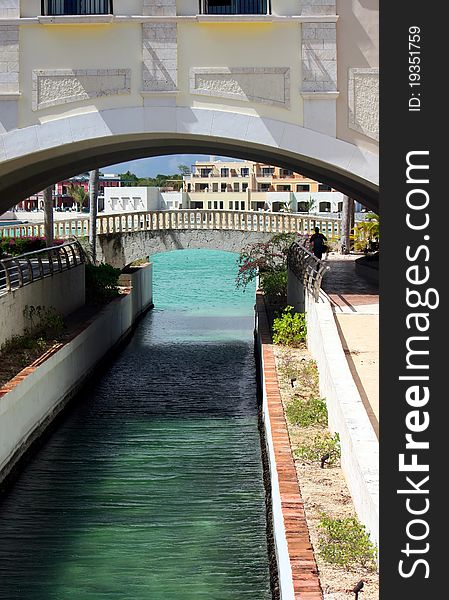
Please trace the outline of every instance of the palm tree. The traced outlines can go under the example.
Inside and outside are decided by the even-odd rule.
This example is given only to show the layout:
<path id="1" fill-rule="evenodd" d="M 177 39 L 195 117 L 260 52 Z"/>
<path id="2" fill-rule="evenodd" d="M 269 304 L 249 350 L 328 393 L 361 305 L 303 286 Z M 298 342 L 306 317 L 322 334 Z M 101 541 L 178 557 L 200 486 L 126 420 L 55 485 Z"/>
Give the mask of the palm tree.
<path id="1" fill-rule="evenodd" d="M 86 191 L 83 186 L 74 184 L 73 183 L 68 186 L 68 193 L 72 198 L 75 202 L 77 206 L 77 210 L 81 210 L 82 205 L 89 200 L 89 195 Z"/>
<path id="2" fill-rule="evenodd" d="M 380 228 L 379 215 L 372 213 L 367 213 L 366 220 L 359 223 L 357 223 L 355 230 L 355 237 L 358 243 L 358 245 L 363 246 L 367 249 L 371 247 L 373 243 L 379 243 L 379 238 Z"/>

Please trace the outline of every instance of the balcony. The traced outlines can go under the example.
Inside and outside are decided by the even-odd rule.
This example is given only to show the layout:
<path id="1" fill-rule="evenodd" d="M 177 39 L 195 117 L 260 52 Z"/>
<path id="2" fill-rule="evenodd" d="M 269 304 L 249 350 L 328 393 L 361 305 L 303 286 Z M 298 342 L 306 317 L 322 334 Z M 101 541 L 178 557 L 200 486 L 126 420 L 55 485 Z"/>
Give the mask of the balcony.
<path id="1" fill-rule="evenodd" d="M 271 13 L 271 0 L 200 0 L 200 8 L 201 14 L 212 15 L 265 15 Z"/>
<path id="2" fill-rule="evenodd" d="M 42 0 L 41 5 L 42 15 L 51 16 L 82 15 L 102 15 L 113 14 L 113 0 Z"/>

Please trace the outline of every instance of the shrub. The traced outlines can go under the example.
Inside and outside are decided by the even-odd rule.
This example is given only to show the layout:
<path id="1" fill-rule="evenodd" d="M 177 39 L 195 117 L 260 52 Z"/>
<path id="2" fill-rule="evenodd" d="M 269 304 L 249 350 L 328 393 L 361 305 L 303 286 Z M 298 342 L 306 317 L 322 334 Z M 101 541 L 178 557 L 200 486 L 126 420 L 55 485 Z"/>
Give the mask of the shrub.
<path id="1" fill-rule="evenodd" d="M 10 238 L 0 238 L 0 256 L 5 255 L 16 256 L 42 249 L 46 247 L 46 237 L 32 237 Z M 60 239 L 54 239 L 54 245 L 59 245 L 64 241 Z"/>
<path id="2" fill-rule="evenodd" d="M 288 346 L 297 346 L 306 339 L 306 328 L 305 313 L 293 313 L 293 306 L 287 306 L 284 310 L 282 316 L 274 319 L 273 324 L 273 342 L 276 344 L 280 344 Z"/>
<path id="3" fill-rule="evenodd" d="M 295 452 L 295 456 L 304 460 L 312 462 L 321 462 L 325 456 L 328 466 L 334 465 L 339 461 L 341 453 L 340 448 L 340 440 L 338 432 L 333 436 L 328 432 L 318 434 L 310 441 L 297 448 Z"/>
<path id="4" fill-rule="evenodd" d="M 287 269 L 281 269 L 273 271 L 260 273 L 260 287 L 264 294 L 270 299 L 279 299 L 286 298 L 287 294 Z"/>
<path id="5" fill-rule="evenodd" d="M 85 271 L 86 297 L 88 301 L 103 303 L 119 295 L 118 286 L 118 278 L 120 274 L 120 269 L 115 268 L 107 264 L 101 264 L 97 266 L 90 264 L 85 264 Z"/>
<path id="6" fill-rule="evenodd" d="M 280 370 L 283 376 L 290 380 L 293 379 L 297 381 L 297 386 L 301 392 L 307 392 L 307 395 L 319 396 L 319 384 L 318 371 L 316 363 L 314 360 L 307 360 L 303 358 L 300 362 L 289 349 L 282 354 L 280 361 L 281 361 Z"/>
<path id="7" fill-rule="evenodd" d="M 348 517 L 340 519 L 331 518 L 326 515 L 322 515 L 319 525 L 320 532 L 318 546 L 318 551 L 321 556 L 326 562 L 344 567 L 348 569 L 352 567 L 362 567 L 371 570 L 376 570 L 376 563 L 377 551 L 375 546 L 371 541 L 364 525 L 360 523 L 356 517 Z"/>
<path id="8" fill-rule="evenodd" d="M 286 409 L 286 413 L 290 423 L 304 427 L 317 424 L 327 424 L 327 409 L 325 399 L 313 397 L 305 400 L 296 396 L 291 400 Z"/>
<path id="9" fill-rule="evenodd" d="M 26 331 L 30 335 L 41 335 L 46 339 L 55 337 L 61 334 L 64 328 L 64 321 L 62 316 L 52 307 L 25 305 L 23 312 L 24 318 L 29 322 L 29 326 Z"/>

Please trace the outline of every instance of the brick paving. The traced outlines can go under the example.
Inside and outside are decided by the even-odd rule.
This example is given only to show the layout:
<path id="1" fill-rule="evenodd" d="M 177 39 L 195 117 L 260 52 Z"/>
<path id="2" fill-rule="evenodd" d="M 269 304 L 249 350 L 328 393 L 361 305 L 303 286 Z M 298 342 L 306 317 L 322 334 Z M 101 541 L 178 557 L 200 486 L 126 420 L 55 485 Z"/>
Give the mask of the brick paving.
<path id="1" fill-rule="evenodd" d="M 258 293 L 256 303 L 259 321 L 259 332 L 261 337 L 267 402 L 281 499 L 281 503 L 289 555 L 292 571 L 295 600 L 324 600 L 314 553 L 310 540 L 301 491 L 299 487 L 294 461 L 291 450 L 289 437 L 278 382 L 271 336 L 263 296 Z"/>

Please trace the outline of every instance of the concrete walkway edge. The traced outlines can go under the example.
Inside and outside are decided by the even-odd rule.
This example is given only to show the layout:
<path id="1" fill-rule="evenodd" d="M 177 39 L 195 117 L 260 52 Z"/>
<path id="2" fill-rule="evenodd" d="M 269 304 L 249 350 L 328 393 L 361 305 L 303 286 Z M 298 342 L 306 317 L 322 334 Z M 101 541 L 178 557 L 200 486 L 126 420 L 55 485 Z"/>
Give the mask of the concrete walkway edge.
<path id="1" fill-rule="evenodd" d="M 379 443 L 352 375 L 344 352 L 330 303 L 322 296 L 317 303 L 308 295 L 306 305 L 308 347 L 318 367 L 321 395 L 326 399 L 331 433 L 338 432 L 340 436 L 341 454 L 341 464 L 354 504 L 359 520 L 367 527 L 373 541 L 378 545 L 379 533 Z"/>

